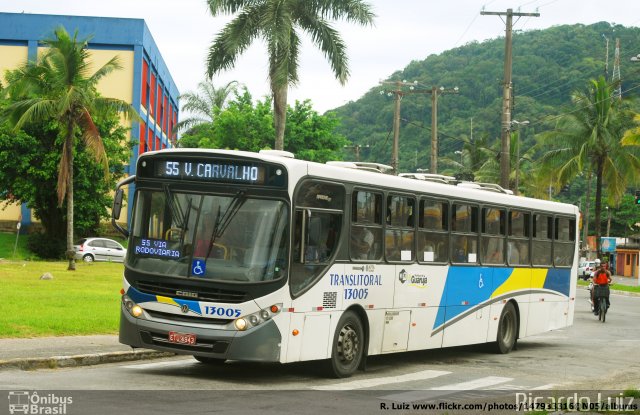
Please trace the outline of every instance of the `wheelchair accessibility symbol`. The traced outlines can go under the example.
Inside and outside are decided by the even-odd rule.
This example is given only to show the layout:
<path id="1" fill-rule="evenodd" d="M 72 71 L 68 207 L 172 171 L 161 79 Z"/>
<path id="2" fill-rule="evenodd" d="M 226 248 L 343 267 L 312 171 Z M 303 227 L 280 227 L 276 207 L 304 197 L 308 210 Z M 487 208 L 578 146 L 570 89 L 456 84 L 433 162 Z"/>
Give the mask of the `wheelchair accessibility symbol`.
<path id="1" fill-rule="evenodd" d="M 197 276 L 201 276 L 205 274 L 206 272 L 206 262 L 200 259 L 194 259 L 192 263 L 191 272 L 192 275 Z"/>

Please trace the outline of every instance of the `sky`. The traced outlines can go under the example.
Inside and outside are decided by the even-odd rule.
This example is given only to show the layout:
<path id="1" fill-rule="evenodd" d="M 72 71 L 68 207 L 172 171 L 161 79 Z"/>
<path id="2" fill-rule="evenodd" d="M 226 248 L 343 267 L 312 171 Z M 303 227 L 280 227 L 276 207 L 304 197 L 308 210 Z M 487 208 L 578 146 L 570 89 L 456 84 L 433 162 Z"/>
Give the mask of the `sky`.
<path id="1" fill-rule="evenodd" d="M 432 54 L 437 54 L 473 41 L 480 41 L 504 36 L 505 25 L 500 16 L 480 15 L 480 11 L 505 12 L 508 8 L 525 13 L 539 12 L 541 17 L 528 17 L 514 18 L 514 30 L 542 29 L 563 24 L 589 24 L 602 21 L 628 26 L 640 26 L 640 0 L 481 0 L 368 0 L 377 16 L 373 26 L 364 27 L 344 22 L 334 23 L 346 44 L 349 59 L 350 77 L 344 86 L 338 82 L 324 56 L 305 34 L 299 66 L 299 82 L 289 90 L 289 103 L 293 105 L 294 100 L 311 100 L 314 109 L 320 113 L 358 99 L 368 91 L 414 60 L 420 61 Z M 197 83 L 205 79 L 205 62 L 208 49 L 215 36 L 233 16 L 212 17 L 204 0 L 0 0 L 0 12 L 140 18 L 145 20 L 180 92 L 197 91 Z M 256 100 L 270 93 L 267 75 L 268 62 L 264 44 L 257 42 L 238 60 L 234 69 L 221 73 L 213 78 L 213 84 L 220 87 L 233 80 L 243 83 Z M 621 45 L 621 57 L 625 59 L 640 53 L 640 46 Z"/>

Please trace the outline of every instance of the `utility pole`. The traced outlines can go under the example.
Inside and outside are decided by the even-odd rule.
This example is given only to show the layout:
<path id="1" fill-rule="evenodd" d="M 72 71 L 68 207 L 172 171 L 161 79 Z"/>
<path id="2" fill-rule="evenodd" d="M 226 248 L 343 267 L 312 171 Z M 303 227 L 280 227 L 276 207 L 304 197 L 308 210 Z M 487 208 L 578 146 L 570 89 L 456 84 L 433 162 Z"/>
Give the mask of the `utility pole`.
<path id="1" fill-rule="evenodd" d="M 394 95 L 395 99 L 394 113 L 393 134 L 392 159 L 391 165 L 393 169 L 393 174 L 398 174 L 399 135 L 400 125 L 400 102 L 405 95 L 410 94 L 432 94 L 432 101 L 434 104 L 432 107 L 432 145 L 431 166 L 434 167 L 434 153 L 437 158 L 437 115 L 433 115 L 437 110 L 437 95 L 445 93 L 451 93 L 454 89 L 456 94 L 459 91 L 457 87 L 450 91 L 442 87 L 438 88 L 434 87 L 428 90 L 416 90 L 417 82 L 408 83 L 405 81 L 381 81 L 380 85 L 393 85 L 393 90 L 387 92 L 388 96 Z M 380 94 L 384 95 L 385 91 L 381 89 Z M 433 145 L 434 140 L 436 141 L 435 146 L 435 153 Z M 408 89 L 402 89 L 408 87 Z"/>
<path id="2" fill-rule="evenodd" d="M 616 88 L 613 94 L 614 99 L 622 100 L 621 80 L 620 65 L 620 40 L 618 37 L 616 40 L 616 44 L 614 58 L 614 64 L 612 78 L 612 82 L 617 84 Z"/>
<path id="3" fill-rule="evenodd" d="M 417 82 L 409 83 L 405 81 L 381 81 L 380 85 L 393 85 L 394 89 L 386 93 L 390 96 L 393 93 L 395 101 L 393 124 L 393 134 L 392 157 L 391 165 L 393 169 L 393 174 L 398 175 L 398 163 L 399 141 L 400 119 L 400 102 L 404 95 L 408 93 L 403 87 L 409 87 L 410 91 L 414 89 Z M 380 94 L 382 95 L 386 92 L 381 89 Z"/>
<path id="4" fill-rule="evenodd" d="M 605 40 L 606 44 L 605 55 L 605 67 L 604 71 L 605 75 L 605 79 L 608 79 L 608 70 L 609 50 L 609 40 L 603 33 L 602 36 Z"/>
<path id="5" fill-rule="evenodd" d="M 520 130 L 519 128 L 515 130 L 517 135 L 516 144 L 516 171 L 514 191 L 514 195 L 519 195 L 519 188 L 520 166 L 520 147 L 521 143 Z M 512 125 L 516 125 L 525 126 L 529 124 L 529 120 L 522 121 L 512 120 Z"/>
<path id="6" fill-rule="evenodd" d="M 440 88 L 434 86 L 431 90 L 432 110 L 432 126 L 431 130 L 432 134 L 431 141 L 431 150 L 430 173 L 437 174 L 438 166 L 437 168 L 438 152 L 438 129 L 437 110 L 438 96 L 445 94 L 457 94 L 459 90 L 458 87 L 447 89 L 441 86 Z"/>
<path id="7" fill-rule="evenodd" d="M 526 16 L 539 17 L 540 13 L 527 13 L 513 12 L 513 9 L 507 9 L 507 12 L 489 12 L 481 11 L 481 15 L 491 15 L 506 16 L 505 43 L 504 79 L 503 90 L 503 99 L 501 129 L 501 142 L 500 165 L 501 169 L 500 184 L 505 189 L 509 189 L 510 159 L 510 138 L 511 118 L 512 96 L 512 38 L 513 16 L 519 17 Z"/>
<path id="8" fill-rule="evenodd" d="M 369 148 L 369 144 L 362 145 L 358 144 L 353 144 L 355 145 L 345 145 L 344 148 L 353 149 L 354 151 L 355 156 L 355 160 L 356 162 L 360 162 L 360 155 L 361 149 L 365 148 Z"/>

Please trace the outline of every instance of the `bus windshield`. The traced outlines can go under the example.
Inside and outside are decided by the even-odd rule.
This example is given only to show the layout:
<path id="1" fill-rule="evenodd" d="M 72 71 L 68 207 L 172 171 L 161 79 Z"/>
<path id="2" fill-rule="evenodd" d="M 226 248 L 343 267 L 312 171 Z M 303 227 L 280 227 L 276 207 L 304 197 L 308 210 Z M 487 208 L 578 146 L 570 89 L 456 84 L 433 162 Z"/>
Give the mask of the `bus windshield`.
<path id="1" fill-rule="evenodd" d="M 287 205 L 284 201 L 248 197 L 244 192 L 224 195 L 207 195 L 173 192 L 166 185 L 163 190 L 138 190 L 135 204 L 131 243 L 127 263 L 131 268 L 150 273 L 174 277 L 196 278 L 215 281 L 251 283 L 284 278 L 288 254 L 288 233 L 289 213 Z"/>

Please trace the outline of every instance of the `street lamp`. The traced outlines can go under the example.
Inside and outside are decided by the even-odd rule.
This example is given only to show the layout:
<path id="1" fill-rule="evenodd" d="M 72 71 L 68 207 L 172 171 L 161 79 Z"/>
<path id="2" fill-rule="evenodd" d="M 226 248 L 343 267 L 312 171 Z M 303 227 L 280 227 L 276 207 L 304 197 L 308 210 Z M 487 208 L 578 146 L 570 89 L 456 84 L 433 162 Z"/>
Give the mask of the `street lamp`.
<path id="1" fill-rule="evenodd" d="M 518 133 L 518 138 L 516 144 L 516 171 L 515 186 L 514 190 L 516 195 L 520 194 L 518 190 L 519 186 L 520 160 L 520 137 Z M 514 125 L 524 126 L 529 124 L 528 120 L 521 121 L 513 120 L 511 122 L 512 127 Z"/>
<path id="2" fill-rule="evenodd" d="M 460 156 L 460 163 L 462 167 L 463 163 L 463 152 L 459 150 L 455 151 L 454 150 L 454 154 L 455 154 Z"/>

